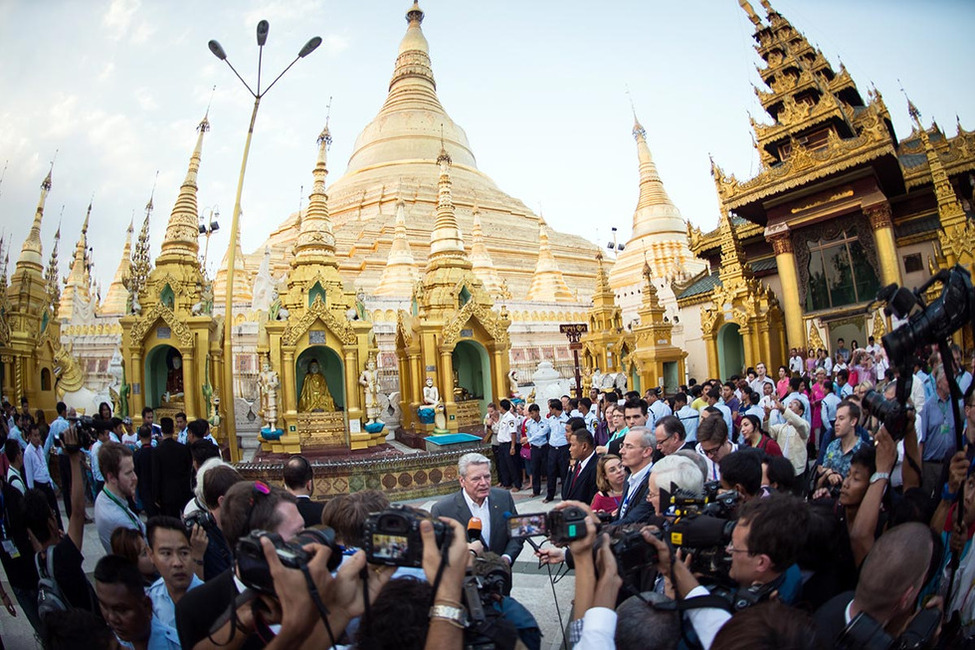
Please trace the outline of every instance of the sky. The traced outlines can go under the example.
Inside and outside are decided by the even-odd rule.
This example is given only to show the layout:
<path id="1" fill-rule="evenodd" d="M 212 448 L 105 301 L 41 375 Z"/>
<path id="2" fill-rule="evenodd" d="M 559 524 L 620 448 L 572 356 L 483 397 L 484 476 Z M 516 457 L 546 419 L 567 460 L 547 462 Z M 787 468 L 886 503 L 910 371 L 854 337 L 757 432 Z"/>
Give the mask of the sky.
<path id="1" fill-rule="evenodd" d="M 134 215 L 137 232 L 155 181 L 151 242 L 156 255 L 197 135 L 193 130 L 209 106 L 211 129 L 204 143 L 198 198 L 200 210 L 218 209 L 223 228 L 210 239 L 209 268 L 225 254 L 242 151 L 253 100 L 228 67 L 210 54 L 206 42 L 219 39 L 240 74 L 253 86 L 258 66 L 254 28 L 261 18 L 271 22 L 264 58 L 264 84 L 286 66 L 310 36 L 322 36 L 323 46 L 297 63 L 261 101 L 243 192 L 242 243 L 247 253 L 256 249 L 274 227 L 307 201 L 320 133 L 330 101 L 330 181 L 341 177 L 359 131 L 376 115 L 385 97 L 410 3 L 405 0 L 215 0 L 210 2 L 117 0 L 0 0 L 0 235 L 12 243 L 10 272 L 29 228 L 42 180 L 57 155 L 43 227 L 45 261 L 59 220 L 62 228 L 61 273 L 66 275 L 88 202 L 93 201 L 90 234 L 96 277 L 106 289 L 119 261 L 125 230 Z M 605 246 L 614 225 L 622 242 L 628 238 L 639 192 L 631 103 L 644 127 L 664 185 L 685 218 L 706 231 L 717 225 L 718 207 L 708 156 L 742 180 L 759 171 L 747 114 L 765 118 L 751 85 L 760 84 L 750 22 L 735 0 L 493 1 L 424 0 L 421 4 L 440 100 L 454 121 L 465 129 L 480 169 L 560 231 L 577 233 Z M 975 3 L 962 0 L 773 0 L 773 5 L 837 66 L 843 61 L 864 95 L 872 83 L 883 93 L 899 138 L 911 129 L 901 83 L 928 122 L 933 118 L 953 136 L 957 114 L 966 129 L 975 129 L 975 87 L 971 65 L 975 57 Z"/>

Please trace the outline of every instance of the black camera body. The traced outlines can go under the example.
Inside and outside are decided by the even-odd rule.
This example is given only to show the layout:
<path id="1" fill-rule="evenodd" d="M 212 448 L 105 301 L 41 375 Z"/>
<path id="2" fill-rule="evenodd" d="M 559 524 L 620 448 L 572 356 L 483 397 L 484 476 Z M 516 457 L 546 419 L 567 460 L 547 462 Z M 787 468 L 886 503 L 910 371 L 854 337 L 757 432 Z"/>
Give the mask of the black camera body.
<path id="1" fill-rule="evenodd" d="M 72 453 L 90 448 L 97 438 L 97 426 L 96 422 L 92 416 L 84 415 L 67 418 L 77 433 L 78 441 L 78 445 L 67 445 L 62 442 L 61 445 L 65 451 Z"/>
<path id="2" fill-rule="evenodd" d="M 568 506 L 558 510 L 552 510 L 547 513 L 536 513 L 511 516 L 507 521 L 511 537 L 522 537 L 545 536 L 557 545 L 565 545 L 572 541 L 586 537 L 587 529 L 585 522 L 586 512 L 577 506 Z"/>
<path id="3" fill-rule="evenodd" d="M 906 436 L 909 420 L 914 420 L 915 412 L 912 402 L 906 398 L 903 404 L 899 401 L 886 399 L 877 391 L 871 388 L 863 397 L 862 404 L 867 416 L 872 415 L 882 422 L 885 428 L 895 442 L 902 440 Z M 905 380 L 909 382 L 914 379 L 909 377 Z"/>
<path id="4" fill-rule="evenodd" d="M 192 534 L 193 527 L 197 526 L 206 531 L 210 530 L 216 525 L 212 513 L 202 507 L 182 519 L 188 533 Z"/>
<path id="5" fill-rule="evenodd" d="M 632 594 L 638 594 L 652 588 L 656 576 L 658 556 L 656 548 L 644 539 L 641 532 L 643 523 L 609 527 L 609 548 L 615 558 L 619 575 L 623 582 L 623 589 Z M 594 557 L 602 545 L 602 535 L 596 539 L 593 550 Z M 652 533 L 659 539 L 663 539 L 664 533 L 660 531 Z"/>
<path id="6" fill-rule="evenodd" d="M 914 650 L 929 647 L 940 625 L 941 613 L 936 607 L 923 610 L 914 617 L 901 635 L 895 639 L 888 635 L 881 624 L 864 612 L 859 613 L 843 631 L 837 639 L 835 647 L 844 650 L 862 649 L 869 650 Z"/>
<path id="7" fill-rule="evenodd" d="M 431 520 L 430 516 L 409 507 L 393 505 L 381 513 L 373 513 L 367 519 L 364 525 L 364 548 L 368 563 L 378 565 L 412 567 L 417 568 L 422 567 L 423 551 L 423 544 L 419 526 L 424 519 Z M 440 521 L 432 520 L 437 545 L 439 549 L 451 543 L 452 529 Z"/>
<path id="8" fill-rule="evenodd" d="M 333 530 L 327 527 L 320 529 L 306 529 L 298 533 L 293 541 L 285 542 L 279 534 L 256 530 L 239 540 L 237 548 L 237 568 L 240 579 L 248 588 L 267 595 L 275 596 L 273 581 L 260 539 L 267 538 L 271 541 L 283 566 L 292 569 L 301 569 L 306 566 L 313 556 L 301 547 L 314 542 L 329 547 L 331 552 L 328 562 L 328 571 L 335 571 L 341 563 L 343 553 L 336 543 Z"/>

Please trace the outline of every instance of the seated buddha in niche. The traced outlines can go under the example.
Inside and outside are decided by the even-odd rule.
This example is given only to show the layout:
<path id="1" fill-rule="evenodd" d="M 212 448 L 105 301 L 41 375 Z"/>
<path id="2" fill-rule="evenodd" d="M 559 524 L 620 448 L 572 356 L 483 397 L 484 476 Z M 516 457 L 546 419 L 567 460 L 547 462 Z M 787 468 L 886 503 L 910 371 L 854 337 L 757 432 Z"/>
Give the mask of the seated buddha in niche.
<path id="1" fill-rule="evenodd" d="M 329 391 L 326 380 L 321 373 L 318 361 L 313 360 L 310 364 L 304 379 L 298 405 L 298 412 L 332 412 L 336 410 L 334 401 Z"/>

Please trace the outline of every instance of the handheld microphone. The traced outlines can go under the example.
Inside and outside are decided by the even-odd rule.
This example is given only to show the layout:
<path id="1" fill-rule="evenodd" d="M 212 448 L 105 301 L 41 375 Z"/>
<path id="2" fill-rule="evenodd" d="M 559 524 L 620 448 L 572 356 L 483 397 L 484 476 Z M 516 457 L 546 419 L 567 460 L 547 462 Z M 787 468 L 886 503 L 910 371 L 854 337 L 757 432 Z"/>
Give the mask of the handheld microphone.
<path id="1" fill-rule="evenodd" d="M 482 522 L 480 518 L 476 517 L 471 517 L 467 525 L 467 536 L 468 542 L 482 541 Z"/>

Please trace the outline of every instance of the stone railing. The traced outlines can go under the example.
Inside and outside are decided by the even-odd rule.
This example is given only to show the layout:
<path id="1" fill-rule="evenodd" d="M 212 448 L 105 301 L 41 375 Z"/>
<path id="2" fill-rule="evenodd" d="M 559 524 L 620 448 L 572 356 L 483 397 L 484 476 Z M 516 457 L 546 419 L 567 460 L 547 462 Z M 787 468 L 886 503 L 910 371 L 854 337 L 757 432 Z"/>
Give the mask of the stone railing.
<path id="1" fill-rule="evenodd" d="M 446 494 L 459 489 L 457 466 L 458 459 L 469 450 L 375 458 L 374 456 L 358 459 L 330 460 L 311 460 L 314 473 L 314 498 L 319 499 L 369 489 L 380 489 L 394 502 Z M 284 460 L 239 463 L 235 466 L 247 480 L 263 480 L 270 484 L 283 485 L 282 472 Z M 489 449 L 486 445 L 481 453 L 486 453 Z"/>

